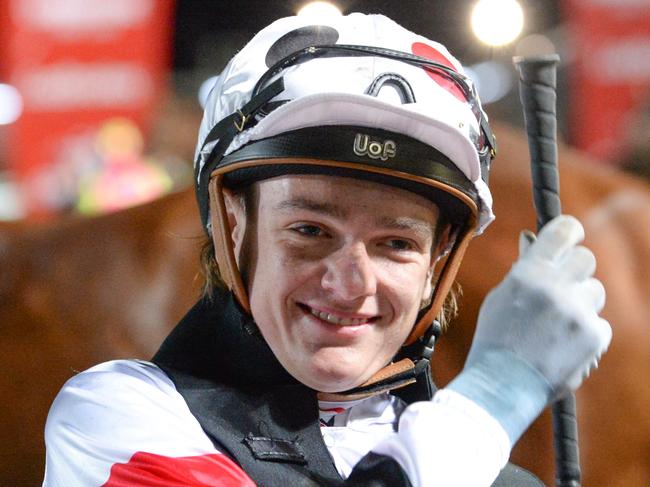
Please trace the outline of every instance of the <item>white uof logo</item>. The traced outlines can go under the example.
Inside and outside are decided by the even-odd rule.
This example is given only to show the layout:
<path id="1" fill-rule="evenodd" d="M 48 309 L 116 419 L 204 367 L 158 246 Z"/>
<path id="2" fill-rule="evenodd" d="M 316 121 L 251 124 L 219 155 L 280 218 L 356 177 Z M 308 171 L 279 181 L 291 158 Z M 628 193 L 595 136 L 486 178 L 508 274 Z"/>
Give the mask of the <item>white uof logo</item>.
<path id="1" fill-rule="evenodd" d="M 363 156 L 367 155 L 369 157 L 373 159 L 380 159 L 384 161 L 395 156 L 396 154 L 396 143 L 391 140 L 379 141 L 370 139 L 369 135 L 357 133 L 355 137 L 353 150 L 356 155 Z"/>

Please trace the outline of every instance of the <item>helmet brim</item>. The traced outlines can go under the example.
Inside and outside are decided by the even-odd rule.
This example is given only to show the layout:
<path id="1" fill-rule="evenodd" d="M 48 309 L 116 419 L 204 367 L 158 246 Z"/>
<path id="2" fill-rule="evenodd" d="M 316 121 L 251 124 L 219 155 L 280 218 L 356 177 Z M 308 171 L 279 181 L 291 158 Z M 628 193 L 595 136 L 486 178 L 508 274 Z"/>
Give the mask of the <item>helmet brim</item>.
<path id="1" fill-rule="evenodd" d="M 463 132 L 464 128 L 459 116 L 458 127 L 451 126 L 445 121 L 435 118 L 435 113 L 422 113 L 418 110 L 422 108 L 418 103 L 399 105 L 391 104 L 371 96 L 345 93 L 318 93 L 290 101 L 277 108 L 260 120 L 255 126 L 236 137 L 226 154 L 230 153 L 253 141 L 269 138 L 287 132 L 308 127 L 329 126 L 353 126 L 384 130 L 405 135 L 436 149 L 452 162 L 476 188 L 478 195 L 479 217 L 478 234 L 495 218 L 491 210 L 492 200 L 489 190 L 481 178 L 480 164 L 476 149 Z"/>

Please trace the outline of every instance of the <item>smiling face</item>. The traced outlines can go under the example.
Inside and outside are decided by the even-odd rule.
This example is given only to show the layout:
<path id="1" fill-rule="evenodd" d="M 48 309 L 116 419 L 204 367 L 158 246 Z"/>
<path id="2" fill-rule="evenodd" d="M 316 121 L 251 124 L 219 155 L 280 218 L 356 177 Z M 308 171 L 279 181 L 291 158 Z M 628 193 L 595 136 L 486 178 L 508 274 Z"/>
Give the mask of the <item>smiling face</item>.
<path id="1" fill-rule="evenodd" d="M 236 254 L 249 275 L 248 288 L 252 314 L 264 338 L 280 362 L 291 375 L 311 388 L 324 392 L 340 392 L 360 385 L 390 361 L 409 334 L 422 303 L 430 297 L 432 266 L 443 243 L 434 246 L 434 235 L 438 214 L 436 205 L 421 196 L 397 188 L 343 177 L 305 175 L 299 176 L 284 176 L 256 183 L 254 219 L 246 215 L 240 199 L 226 192 L 226 202 Z"/>

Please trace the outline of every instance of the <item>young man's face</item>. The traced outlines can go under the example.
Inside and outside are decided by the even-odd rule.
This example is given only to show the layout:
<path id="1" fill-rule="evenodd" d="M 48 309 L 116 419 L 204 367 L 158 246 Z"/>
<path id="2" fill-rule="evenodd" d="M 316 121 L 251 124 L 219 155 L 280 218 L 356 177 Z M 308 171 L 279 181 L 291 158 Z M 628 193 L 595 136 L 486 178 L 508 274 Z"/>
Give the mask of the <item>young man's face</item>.
<path id="1" fill-rule="evenodd" d="M 269 346 L 286 370 L 307 386 L 323 392 L 339 392 L 360 385 L 390 361 L 409 334 L 421 306 L 430 296 L 432 266 L 441 246 L 434 250 L 434 233 L 438 215 L 437 207 L 426 198 L 393 187 L 342 177 L 308 175 L 279 177 L 258 183 L 256 197 L 255 224 L 242 208 L 240 199 L 226 196 L 235 244 L 235 253 L 249 276 L 248 289 L 253 316 Z"/>

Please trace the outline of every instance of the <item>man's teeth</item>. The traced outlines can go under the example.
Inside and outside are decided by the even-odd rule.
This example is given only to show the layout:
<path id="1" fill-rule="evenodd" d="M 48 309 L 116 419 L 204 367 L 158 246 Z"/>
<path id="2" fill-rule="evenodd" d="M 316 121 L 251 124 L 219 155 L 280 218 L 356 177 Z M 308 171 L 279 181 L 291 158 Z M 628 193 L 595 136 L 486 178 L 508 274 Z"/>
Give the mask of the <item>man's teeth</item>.
<path id="1" fill-rule="evenodd" d="M 311 314 L 329 323 L 344 326 L 351 326 L 363 324 L 367 323 L 369 320 L 366 318 L 361 319 L 357 318 L 341 318 L 329 313 L 324 312 L 320 311 L 310 308 Z"/>

